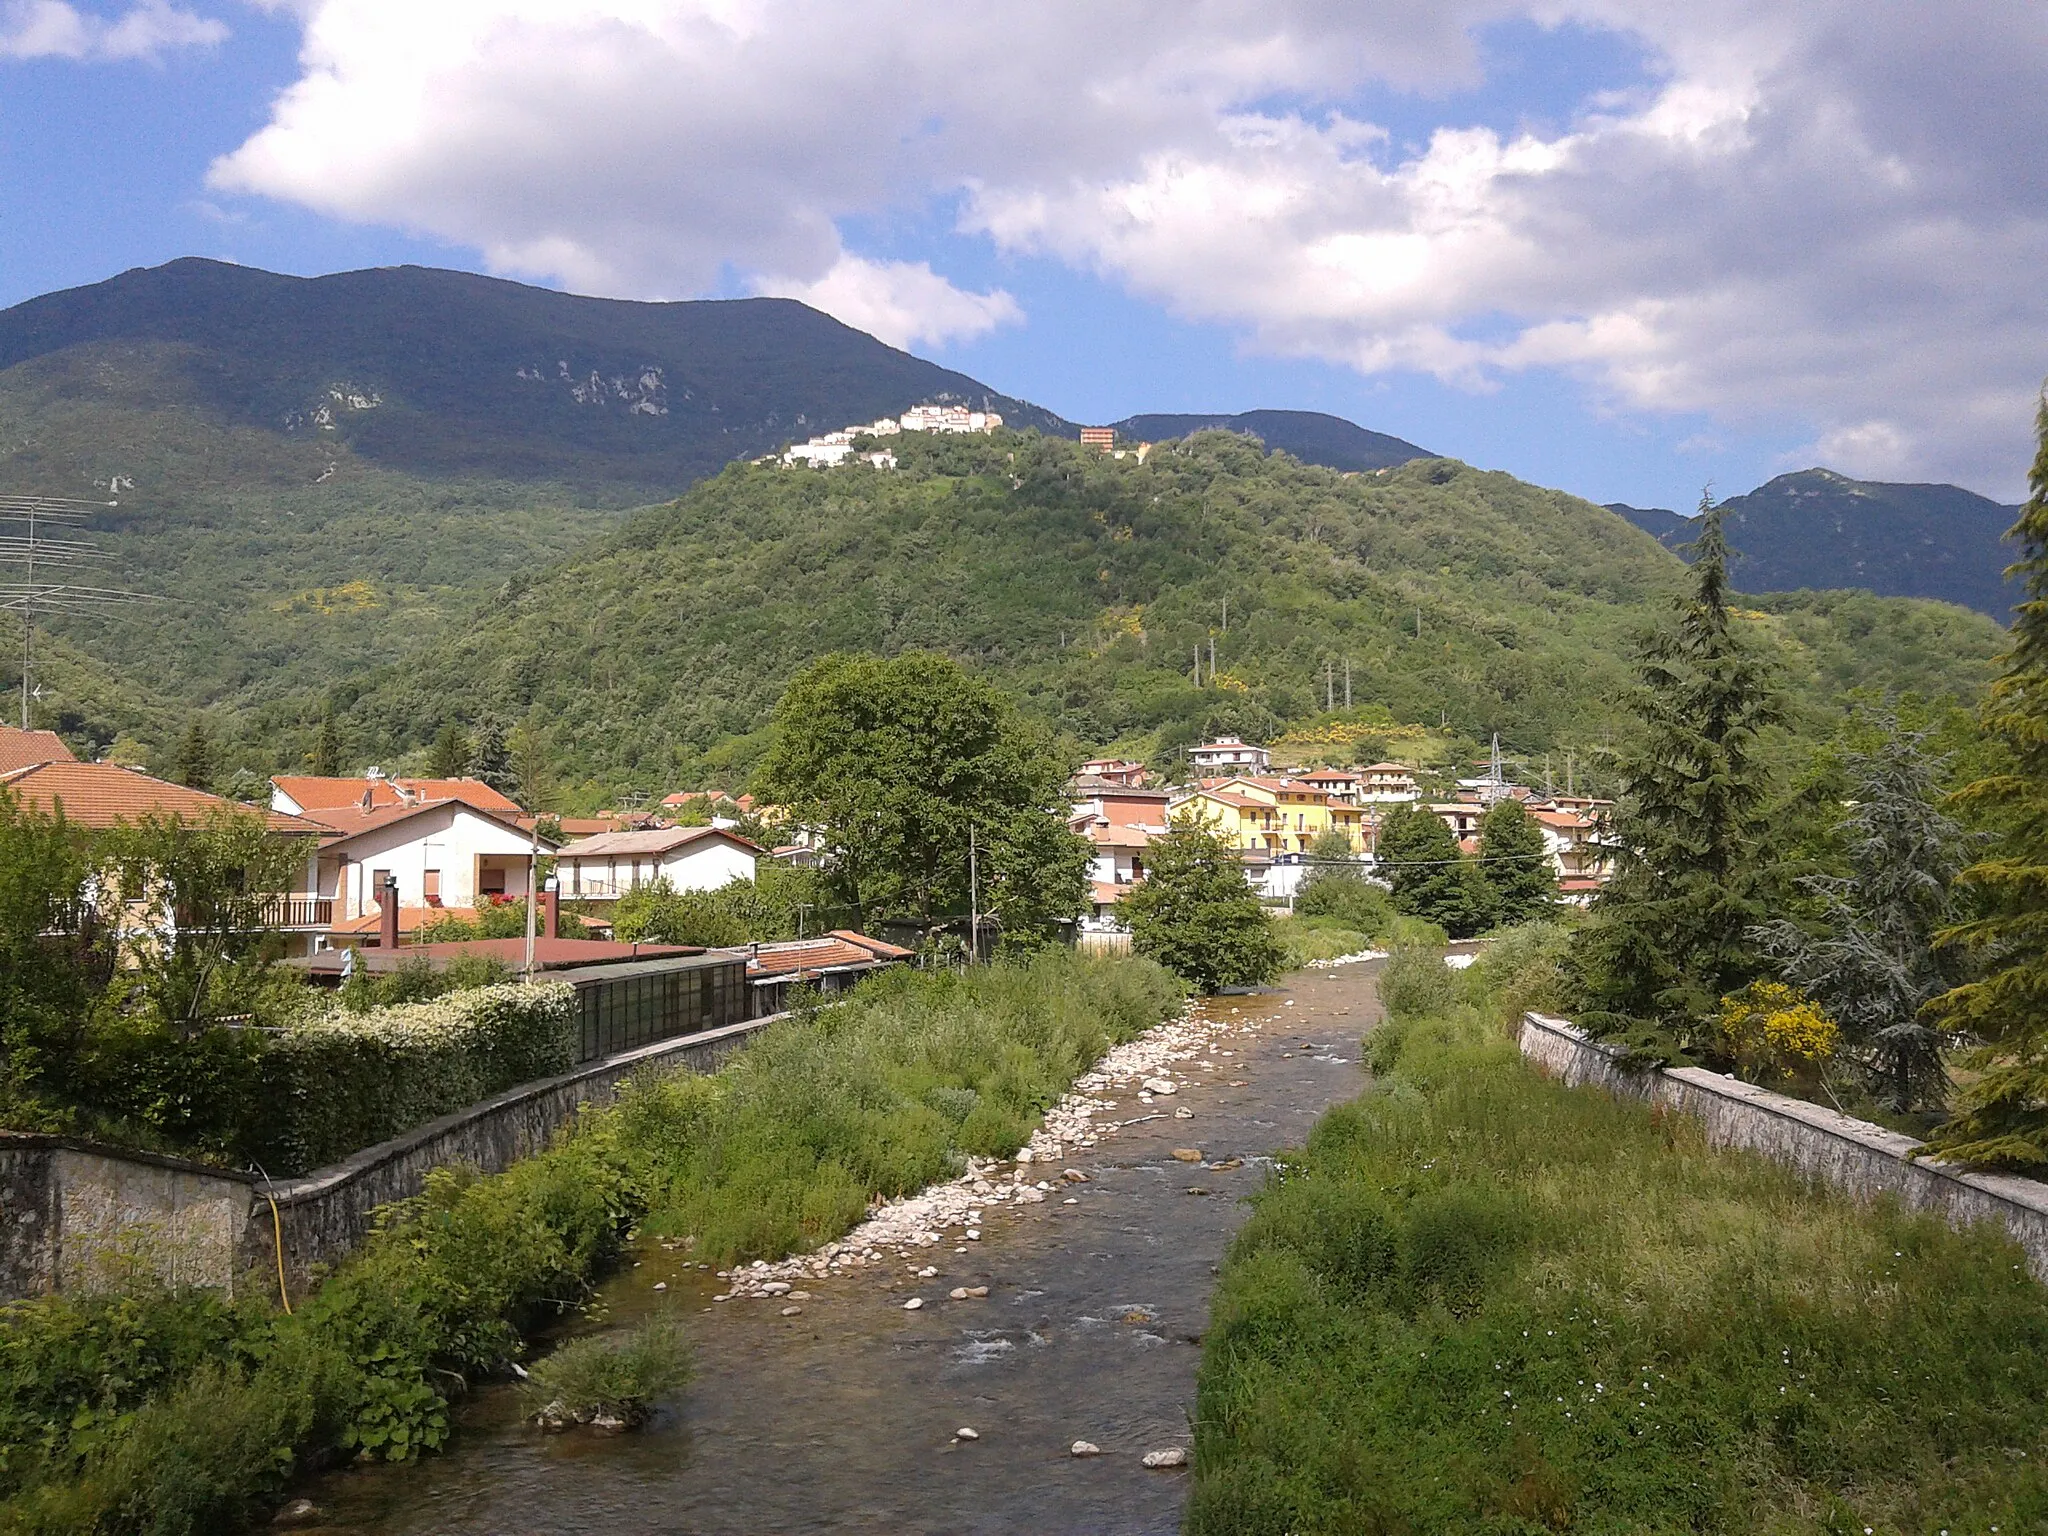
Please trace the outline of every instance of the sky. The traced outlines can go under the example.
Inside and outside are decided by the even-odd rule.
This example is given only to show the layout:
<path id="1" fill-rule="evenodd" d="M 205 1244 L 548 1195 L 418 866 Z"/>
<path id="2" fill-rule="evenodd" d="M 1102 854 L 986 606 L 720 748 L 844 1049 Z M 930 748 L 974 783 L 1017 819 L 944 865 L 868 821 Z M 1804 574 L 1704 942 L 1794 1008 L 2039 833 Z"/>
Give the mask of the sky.
<path id="1" fill-rule="evenodd" d="M 1813 464 L 1872 479 L 1951 481 L 2011 503 L 2021 498 L 2048 338 L 2048 12 L 2040 0 L 1307 0 L 1069 0 L 954 7 L 806 0 L 0 0 L 0 305 L 189 254 L 306 275 L 407 261 L 482 271 L 588 294 L 654 299 L 784 294 L 1081 423 L 1155 411 L 1326 410 L 1461 459 L 1595 499 L 1684 508 Z"/>

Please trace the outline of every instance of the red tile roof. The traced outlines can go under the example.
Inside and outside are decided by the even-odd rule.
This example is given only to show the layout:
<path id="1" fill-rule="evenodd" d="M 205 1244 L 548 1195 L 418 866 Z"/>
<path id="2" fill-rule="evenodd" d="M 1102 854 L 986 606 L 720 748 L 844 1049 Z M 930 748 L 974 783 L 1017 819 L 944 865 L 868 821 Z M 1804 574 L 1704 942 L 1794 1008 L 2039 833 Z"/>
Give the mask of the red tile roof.
<path id="1" fill-rule="evenodd" d="M 96 830 L 136 822 L 149 815 L 179 817 L 192 822 L 204 821 L 224 809 L 262 815 L 273 832 L 320 837 L 328 830 L 313 820 L 241 804 L 212 794 L 159 780 L 133 768 L 107 763 L 83 763 L 69 758 L 0 772 L 0 780 L 28 804 L 48 810 L 61 806 L 67 821 Z"/>
<path id="2" fill-rule="evenodd" d="M 813 971 L 896 962 L 911 959 L 915 952 L 847 930 L 834 930 L 824 938 L 760 945 L 748 959 L 748 976 L 755 979 L 775 978 L 803 971 Z"/>
<path id="3" fill-rule="evenodd" d="M 40 730 L 22 730 L 14 727 L 0 726 L 0 774 L 48 762 L 75 760 L 75 755 L 56 732 Z"/>
<path id="4" fill-rule="evenodd" d="M 308 814 L 308 819 L 346 838 L 452 806 L 460 806 L 522 837 L 532 837 L 531 825 L 521 827 L 511 816 L 486 806 L 481 806 L 464 797 L 432 800 L 416 804 L 385 804 L 366 811 L 355 807 L 324 808 Z M 556 845 L 544 836 L 538 839 L 542 851 L 553 852 Z"/>
<path id="5" fill-rule="evenodd" d="M 419 779 L 402 777 L 358 778 L 331 776 L 278 776 L 270 782 L 308 812 L 361 806 L 367 795 L 371 808 L 417 804 L 424 801 L 459 799 L 477 808 L 501 815 L 523 814 L 517 803 L 482 781 L 472 778 Z"/>
<path id="6" fill-rule="evenodd" d="M 758 854 L 766 852 L 757 845 L 734 832 L 706 826 L 604 832 L 568 843 L 560 851 L 561 856 L 575 858 L 626 855 L 660 855 L 707 838 L 719 838 Z"/>

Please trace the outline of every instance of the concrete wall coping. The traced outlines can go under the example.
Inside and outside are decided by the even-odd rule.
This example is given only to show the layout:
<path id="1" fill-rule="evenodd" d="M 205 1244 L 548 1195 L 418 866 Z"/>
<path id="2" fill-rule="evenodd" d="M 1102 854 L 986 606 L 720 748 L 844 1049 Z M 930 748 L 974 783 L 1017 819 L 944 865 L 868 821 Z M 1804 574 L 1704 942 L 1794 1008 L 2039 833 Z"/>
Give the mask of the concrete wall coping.
<path id="1" fill-rule="evenodd" d="M 258 1176 L 249 1172 L 175 1156 L 97 1142 L 87 1138 L 58 1134 L 22 1132 L 0 1129 L 0 1152 L 24 1152 L 42 1150 L 67 1151 L 161 1168 L 165 1170 L 253 1185 L 259 1182 Z"/>
<path id="2" fill-rule="evenodd" d="M 1926 1143 L 1846 1114 L 1698 1067 L 1655 1068 L 1655 1075 L 1725 1099 L 1738 1101 L 1764 1114 L 1791 1121 L 1912 1166 L 1923 1174 L 1965 1187 L 2048 1218 L 2048 1184 L 2021 1177 L 1977 1172 L 1930 1157 L 1913 1156 Z M 1624 1062 L 1624 1050 L 1593 1038 L 1567 1020 L 1528 1011 L 1523 1017 L 1524 1028 L 1546 1033 L 1607 1057 L 1619 1071 L 1634 1071 Z"/>

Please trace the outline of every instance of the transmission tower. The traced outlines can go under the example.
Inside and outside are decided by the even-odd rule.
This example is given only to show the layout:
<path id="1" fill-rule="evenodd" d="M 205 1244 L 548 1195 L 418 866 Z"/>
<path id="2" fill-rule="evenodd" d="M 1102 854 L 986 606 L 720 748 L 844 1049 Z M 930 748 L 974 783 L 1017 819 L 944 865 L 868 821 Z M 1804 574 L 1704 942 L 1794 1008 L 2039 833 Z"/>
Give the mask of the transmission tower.
<path id="1" fill-rule="evenodd" d="M 30 729 L 31 700 L 39 694 L 31 682 L 35 615 L 87 613 L 121 605 L 158 600 L 148 594 L 94 585 L 81 579 L 114 557 L 78 535 L 92 516 L 119 503 L 39 496 L 0 495 L 0 565 L 20 571 L 21 580 L 0 581 L 0 609 L 18 612 L 22 622 L 21 729 Z"/>

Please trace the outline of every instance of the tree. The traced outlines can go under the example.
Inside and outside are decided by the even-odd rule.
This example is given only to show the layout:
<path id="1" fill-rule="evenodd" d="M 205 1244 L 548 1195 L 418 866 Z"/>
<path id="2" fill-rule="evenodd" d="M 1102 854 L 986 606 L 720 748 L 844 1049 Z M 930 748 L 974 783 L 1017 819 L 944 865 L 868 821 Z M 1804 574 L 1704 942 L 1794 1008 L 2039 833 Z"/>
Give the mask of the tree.
<path id="1" fill-rule="evenodd" d="M 834 892 L 864 923 L 895 916 L 927 922 L 969 914 L 971 873 L 978 873 L 981 911 L 997 916 L 1007 937 L 1043 934 L 1081 910 L 1089 847 L 1066 828 L 1065 763 L 1044 730 L 1023 718 L 1001 692 L 941 655 L 910 651 L 892 659 L 832 654 L 813 663 L 793 678 L 775 712 L 775 739 L 758 772 L 757 795 L 787 808 L 794 823 L 823 833 Z"/>
<path id="2" fill-rule="evenodd" d="M 339 723 L 335 709 L 331 701 L 324 707 L 311 760 L 312 773 L 316 776 L 333 777 L 341 774 L 341 741 Z"/>
<path id="3" fill-rule="evenodd" d="M 2009 765 L 1970 782 L 1956 797 L 1957 807 L 1983 816 L 1998 829 L 1993 852 L 1964 871 L 1959 880 L 1981 905 L 1978 914 L 1945 930 L 1944 937 L 1981 961 L 1983 974 L 1934 1000 L 1929 1019 L 1979 1042 L 1966 1064 L 1980 1075 L 1957 1095 L 1953 1117 L 1930 1137 L 1932 1147 L 1952 1159 L 1982 1166 L 2034 1170 L 2048 1163 L 2048 397 L 2037 414 L 2039 448 L 2030 475 L 2030 494 L 2011 533 L 2023 553 L 2010 571 L 2023 579 L 2027 595 L 2013 621 L 2010 646 L 1984 709 L 1984 729 L 2009 753 Z"/>
<path id="4" fill-rule="evenodd" d="M 88 894 L 92 864 L 84 835 L 61 816 L 24 805 L 4 786 L 0 786 L 0 1118 L 13 1129 L 42 1129 L 71 1089 L 68 1069 L 82 1038 L 82 1026 L 96 980 L 104 983 L 104 946 Z"/>
<path id="5" fill-rule="evenodd" d="M 1149 843 L 1147 877 L 1125 897 L 1121 908 L 1132 930 L 1134 951 L 1153 958 L 1207 993 L 1224 986 L 1261 984 L 1278 974 L 1284 962 L 1284 950 L 1267 915 L 1250 890 L 1242 864 L 1221 837 L 1190 816 L 1175 820 L 1167 834 Z"/>
<path id="6" fill-rule="evenodd" d="M 1319 834 L 1310 847 L 1311 870 L 1295 897 L 1294 912 L 1301 917 L 1329 917 L 1338 919 L 1370 938 L 1377 938 L 1388 925 L 1394 913 L 1386 892 L 1365 878 L 1366 872 L 1346 834 L 1334 830 Z"/>
<path id="7" fill-rule="evenodd" d="M 1885 717 L 1875 749 L 1845 756 L 1850 811 L 1843 824 L 1848 875 L 1804 875 L 1797 883 L 1818 901 L 1817 919 L 1807 926 L 1783 918 L 1761 926 L 1755 937 L 1781 961 L 1783 977 L 1818 1003 L 1841 1031 L 1840 1049 L 1890 1107 L 1901 1112 L 1940 1103 L 1947 1086 L 1942 1033 L 1922 1012 L 1927 1002 L 1960 982 L 1960 953 L 1935 941 L 1956 915 L 1952 884 L 1962 866 L 1962 828 L 1936 807 L 1943 760 L 1926 752 L 1927 732 L 1904 732 L 1894 717 Z"/>
<path id="8" fill-rule="evenodd" d="M 1556 883 L 1542 829 L 1519 801 L 1508 796 L 1496 802 L 1480 819 L 1478 830 L 1480 845 L 1478 869 L 1490 894 L 1492 923 L 1498 927 L 1539 919 L 1554 909 Z"/>
<path id="9" fill-rule="evenodd" d="M 462 776 L 468 772 L 471 761 L 471 743 L 459 727 L 451 722 L 443 726 L 430 746 L 426 772 L 429 778 L 446 779 Z"/>
<path id="10" fill-rule="evenodd" d="M 211 786 L 213 774 L 213 755 L 210 741 L 202 721 L 195 717 L 190 723 L 177 752 L 173 773 L 176 782 L 190 788 L 206 790 Z"/>
<path id="11" fill-rule="evenodd" d="M 502 717 L 492 712 L 486 712 L 478 718 L 471 736 L 471 748 L 468 770 L 470 776 L 501 792 L 509 792 L 515 787 L 508 741 L 510 729 Z"/>
<path id="12" fill-rule="evenodd" d="M 1442 819 L 1418 805 L 1397 805 L 1383 819 L 1376 844 L 1380 871 L 1390 880 L 1395 910 L 1439 924 L 1452 938 L 1468 938 L 1488 926 L 1493 901 L 1475 865 L 1463 856 L 1455 835 Z"/>
<path id="13" fill-rule="evenodd" d="M 1721 511 L 1705 496 L 1690 589 L 1672 620 L 1645 639 L 1638 651 L 1632 700 L 1641 728 L 1616 759 L 1621 798 L 1614 824 L 1617 871 L 1595 900 L 1587 923 L 1576 935 L 1566 966 L 1585 1005 L 1580 1021 L 1597 1035 L 1620 1038 L 1653 1058 L 1711 1045 L 1721 998 L 1742 988 L 1765 968 L 1752 933 L 1764 916 L 1767 776 L 1757 752 L 1759 732 L 1779 717 L 1767 662 L 1735 633 L 1727 603 L 1726 548 Z"/>
<path id="14" fill-rule="evenodd" d="M 531 812 L 552 806 L 555 787 L 552 752 L 545 731 L 536 721 L 529 719 L 522 722 L 512 730 L 507 739 L 510 786 L 520 804 Z"/>

